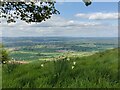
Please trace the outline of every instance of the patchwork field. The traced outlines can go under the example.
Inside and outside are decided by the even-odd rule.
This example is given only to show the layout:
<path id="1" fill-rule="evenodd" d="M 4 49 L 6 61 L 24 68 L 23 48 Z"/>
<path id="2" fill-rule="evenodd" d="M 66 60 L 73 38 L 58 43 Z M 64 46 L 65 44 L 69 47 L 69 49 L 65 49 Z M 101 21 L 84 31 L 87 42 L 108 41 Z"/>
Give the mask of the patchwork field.
<path id="1" fill-rule="evenodd" d="M 94 54 L 94 53 L 104 51 L 108 49 L 117 48 L 118 46 L 117 38 L 70 38 L 60 37 L 62 38 L 54 37 L 36 37 L 32 38 L 32 37 L 27 38 L 23 37 L 25 38 L 3 38 L 3 42 L 5 46 L 6 49 L 9 50 L 10 54 L 10 58 L 11 56 L 12 60 L 25 61 L 29 61 L 46 60 L 51 60 L 56 58 L 68 56 L 71 57 L 76 57 L 88 56 Z"/>

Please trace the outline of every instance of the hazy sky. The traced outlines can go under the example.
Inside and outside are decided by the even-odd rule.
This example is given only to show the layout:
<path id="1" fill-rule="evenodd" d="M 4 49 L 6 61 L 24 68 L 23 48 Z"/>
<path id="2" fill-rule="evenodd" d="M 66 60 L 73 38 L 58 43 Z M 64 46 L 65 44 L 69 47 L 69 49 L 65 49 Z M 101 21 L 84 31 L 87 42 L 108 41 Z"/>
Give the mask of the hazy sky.
<path id="1" fill-rule="evenodd" d="M 9 24 L 3 23 L 0 25 L 2 32 L 0 32 L 0 33 L 3 37 L 7 36 L 8 37 L 13 37 L 32 36 L 36 37 L 41 36 L 48 36 L 48 37 L 52 36 L 56 36 L 81 37 L 117 37 L 118 35 L 118 3 L 116 2 L 103 2 L 105 3 L 98 2 L 94 2 L 91 6 L 87 7 L 81 2 L 58 2 L 60 3 L 56 3 L 56 7 L 60 12 L 62 14 L 58 15 L 53 15 L 52 18 L 44 22 L 36 24 L 34 23 L 30 24 L 24 23 L 26 22 L 18 21 L 17 23 L 13 23 Z"/>

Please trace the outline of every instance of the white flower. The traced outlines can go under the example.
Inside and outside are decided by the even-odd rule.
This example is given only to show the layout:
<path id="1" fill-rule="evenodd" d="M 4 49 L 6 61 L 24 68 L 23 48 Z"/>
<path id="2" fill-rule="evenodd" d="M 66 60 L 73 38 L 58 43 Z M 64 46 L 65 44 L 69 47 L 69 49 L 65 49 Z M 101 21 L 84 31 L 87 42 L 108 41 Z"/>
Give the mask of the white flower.
<path id="1" fill-rule="evenodd" d="M 4 64 L 7 62 L 3 61 Z"/>
<path id="2" fill-rule="evenodd" d="M 76 63 L 77 62 L 73 62 L 74 66 Z"/>
<path id="3" fill-rule="evenodd" d="M 42 67 L 45 65 L 41 64 L 41 68 Z"/>
<path id="4" fill-rule="evenodd" d="M 67 58 L 67 61 L 70 61 L 70 58 Z"/>
<path id="5" fill-rule="evenodd" d="M 74 66 L 72 66 L 72 69 L 74 69 Z"/>

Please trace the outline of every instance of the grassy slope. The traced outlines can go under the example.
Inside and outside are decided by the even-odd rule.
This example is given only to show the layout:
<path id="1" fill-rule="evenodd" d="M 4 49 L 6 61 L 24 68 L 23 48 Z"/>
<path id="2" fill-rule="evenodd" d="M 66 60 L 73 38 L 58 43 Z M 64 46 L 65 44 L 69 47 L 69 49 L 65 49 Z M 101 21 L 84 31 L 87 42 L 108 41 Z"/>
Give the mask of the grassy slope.
<path id="1" fill-rule="evenodd" d="M 90 88 L 95 87 L 93 88 L 104 87 L 108 87 L 108 88 L 112 87 L 117 87 L 119 86 L 118 79 L 118 54 L 117 49 L 113 49 L 115 50 L 110 50 L 100 53 L 95 54 L 91 56 L 74 58 L 69 58 L 71 59 L 70 61 L 64 60 L 54 61 L 48 62 L 37 62 L 25 65 L 13 65 L 3 66 L 3 87 L 9 87 L 7 88 L 14 87 L 12 88 L 19 87 L 26 88 L 26 87 L 30 88 L 31 87 L 43 88 L 48 87 L 66 87 L 73 88 L 77 87 L 84 88 Z M 73 62 L 76 62 L 75 68 L 74 69 L 70 68 L 73 66 Z M 41 67 L 41 63 L 42 64 L 44 63 L 44 67 Z"/>
<path id="2" fill-rule="evenodd" d="M 0 90 L 2 87 L 2 65 L 0 65 Z"/>

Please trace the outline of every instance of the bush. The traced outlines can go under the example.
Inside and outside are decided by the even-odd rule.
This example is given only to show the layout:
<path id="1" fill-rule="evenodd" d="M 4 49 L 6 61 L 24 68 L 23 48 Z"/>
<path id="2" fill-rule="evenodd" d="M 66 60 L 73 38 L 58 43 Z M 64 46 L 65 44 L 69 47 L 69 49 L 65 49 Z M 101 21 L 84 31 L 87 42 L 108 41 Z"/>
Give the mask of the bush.
<path id="1" fill-rule="evenodd" d="M 5 49 L 4 49 L 3 45 L 0 44 L 0 63 L 5 64 L 10 60 L 8 51 Z"/>

